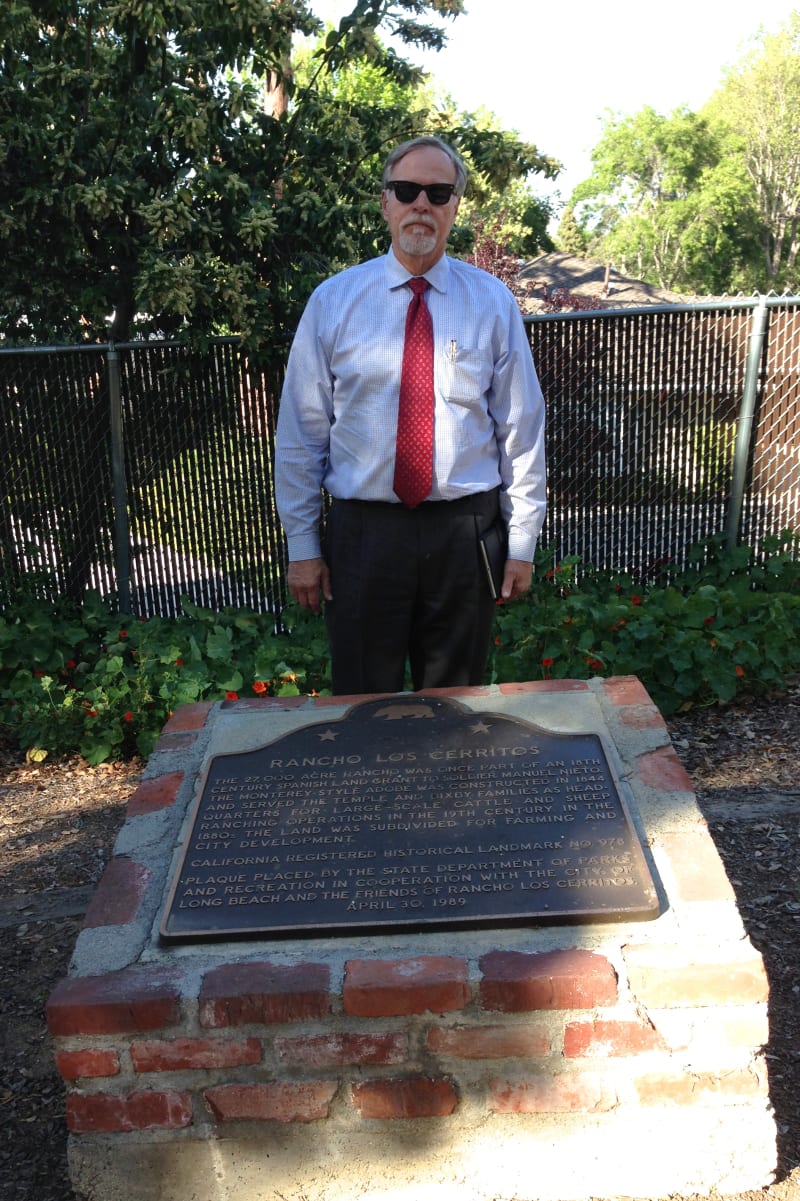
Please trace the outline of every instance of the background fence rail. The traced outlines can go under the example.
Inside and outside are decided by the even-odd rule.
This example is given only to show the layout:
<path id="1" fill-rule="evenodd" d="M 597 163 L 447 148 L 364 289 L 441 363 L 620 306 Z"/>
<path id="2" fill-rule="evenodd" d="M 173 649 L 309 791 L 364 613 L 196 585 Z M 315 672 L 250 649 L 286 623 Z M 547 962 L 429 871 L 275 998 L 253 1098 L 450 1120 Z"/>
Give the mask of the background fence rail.
<path id="1" fill-rule="evenodd" d="M 284 601 L 285 552 L 274 504 L 272 481 L 273 437 L 283 362 L 253 362 L 234 339 L 218 339 L 203 353 L 173 342 L 0 350 L 2 509 L 0 516 L 0 605 L 24 587 L 48 598 L 79 596 L 90 586 L 136 615 L 177 615 L 182 596 L 211 609 L 233 606 L 278 613 Z M 765 298 L 669 308 L 544 315 L 527 319 L 531 345 L 548 406 L 549 508 L 542 540 L 557 560 L 571 554 L 600 567 L 647 572 L 666 560 L 684 563 L 690 545 L 724 532 L 756 545 L 765 536 L 800 527 L 800 298 Z"/>

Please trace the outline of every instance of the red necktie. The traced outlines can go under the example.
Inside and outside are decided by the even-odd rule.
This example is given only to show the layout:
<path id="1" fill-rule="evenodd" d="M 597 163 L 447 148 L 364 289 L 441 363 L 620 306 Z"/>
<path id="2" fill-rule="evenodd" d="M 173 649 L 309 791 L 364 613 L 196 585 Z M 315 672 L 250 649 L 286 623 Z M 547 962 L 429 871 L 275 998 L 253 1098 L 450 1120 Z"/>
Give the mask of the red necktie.
<path id="1" fill-rule="evenodd" d="M 407 310 L 400 388 L 394 481 L 393 490 L 407 508 L 414 508 L 430 494 L 433 474 L 434 386 L 434 346 L 432 320 L 423 295 L 430 285 L 422 276 L 409 279 L 408 284 L 414 293 Z"/>

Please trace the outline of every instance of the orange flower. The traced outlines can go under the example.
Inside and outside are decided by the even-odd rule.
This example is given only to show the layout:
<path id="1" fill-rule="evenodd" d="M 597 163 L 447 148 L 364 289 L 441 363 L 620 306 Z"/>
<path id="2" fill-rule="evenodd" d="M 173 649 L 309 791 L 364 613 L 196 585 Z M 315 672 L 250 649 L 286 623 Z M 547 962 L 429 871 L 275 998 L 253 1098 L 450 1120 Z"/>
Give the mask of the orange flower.
<path id="1" fill-rule="evenodd" d="M 735 669 L 737 677 L 743 677 L 745 674 L 744 670 L 741 665 L 737 664 Z"/>
<path id="2" fill-rule="evenodd" d="M 252 687 L 254 692 L 261 694 L 267 691 L 267 687 L 266 683 L 260 680 L 258 680 L 253 683 Z"/>
<path id="3" fill-rule="evenodd" d="M 228 701 L 236 701 L 239 699 L 237 691 L 227 691 L 224 698 Z"/>

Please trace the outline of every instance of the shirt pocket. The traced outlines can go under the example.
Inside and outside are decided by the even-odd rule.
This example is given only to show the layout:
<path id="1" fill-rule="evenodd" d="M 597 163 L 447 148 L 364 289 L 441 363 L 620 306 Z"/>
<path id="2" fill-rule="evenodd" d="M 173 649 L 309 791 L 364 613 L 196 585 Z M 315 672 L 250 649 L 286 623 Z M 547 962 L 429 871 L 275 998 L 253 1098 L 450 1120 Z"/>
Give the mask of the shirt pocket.
<path id="1" fill-rule="evenodd" d="M 448 353 L 441 367 L 441 389 L 444 396 L 452 402 L 465 405 L 479 405 L 489 383 L 485 377 L 488 373 L 485 365 L 485 357 L 479 350 L 458 349 Z"/>

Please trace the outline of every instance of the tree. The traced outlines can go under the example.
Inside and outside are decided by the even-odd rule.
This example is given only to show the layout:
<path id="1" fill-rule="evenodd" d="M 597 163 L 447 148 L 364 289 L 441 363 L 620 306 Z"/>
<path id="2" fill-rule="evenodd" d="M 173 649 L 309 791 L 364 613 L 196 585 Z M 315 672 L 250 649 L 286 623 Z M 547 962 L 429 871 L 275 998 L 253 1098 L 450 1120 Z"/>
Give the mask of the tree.
<path id="1" fill-rule="evenodd" d="M 587 246 L 587 235 L 578 222 L 575 215 L 575 207 L 572 203 L 565 207 L 559 226 L 557 236 L 557 247 L 563 253 L 576 256 L 581 256 L 585 254 Z"/>
<path id="2" fill-rule="evenodd" d="M 6 205 L 0 223 L 4 265 L 0 287 L 0 320 L 7 339 L 125 338 L 136 332 L 214 331 L 223 322 L 258 345 L 283 332 L 294 286 L 326 260 L 348 252 L 347 224 L 363 219 L 364 200 L 348 182 L 350 164 L 381 144 L 374 113 L 322 113 L 313 87 L 293 100 L 293 112 L 274 102 L 282 90 L 292 102 L 290 63 L 293 36 L 320 28 L 301 0 L 53 0 L 10 0 L 0 11 L 0 147 L 0 184 Z M 324 72 L 354 57 L 373 58 L 388 73 L 408 76 L 407 63 L 379 49 L 375 32 L 381 21 L 405 41 L 440 46 L 444 33 L 419 19 L 432 14 L 456 16 L 463 0 L 361 0 L 328 38 L 320 66 Z"/>
<path id="3" fill-rule="evenodd" d="M 754 229 L 747 215 L 750 198 L 748 181 L 730 169 L 725 135 L 704 116 L 682 108 L 665 117 L 647 106 L 631 117 L 609 118 L 600 142 L 592 153 L 593 175 L 575 190 L 570 204 L 582 206 L 580 223 L 591 230 L 589 252 L 615 263 L 618 269 L 665 288 L 709 293 L 729 289 L 732 280 L 744 278 L 752 258 Z"/>
<path id="4" fill-rule="evenodd" d="M 353 11 L 323 37 L 307 79 L 298 87 L 292 72 L 293 38 L 320 30 L 304 0 L 60 0 L 9 0 L 0 12 L 0 184 L 5 204 L 0 223 L 4 267 L 0 283 L 0 332 L 7 340 L 36 341 L 124 338 L 155 333 L 200 338 L 219 331 L 241 333 L 250 347 L 283 347 L 312 286 L 331 271 L 377 251 L 380 228 L 373 170 L 392 142 L 418 132 L 423 122 L 457 142 L 481 172 L 498 187 L 527 170 L 551 171 L 553 163 L 515 137 L 474 127 L 451 128 L 448 113 L 407 112 L 396 102 L 383 109 L 368 95 L 331 92 L 325 81 L 344 78 L 351 63 L 367 64 L 378 78 L 401 89 L 419 82 L 422 73 L 380 42 L 381 29 L 408 43 L 438 48 L 446 35 L 431 19 L 456 17 L 464 0 L 354 0 Z"/>
<path id="5" fill-rule="evenodd" d="M 770 288 L 790 283 L 800 247 L 800 13 L 795 12 L 785 26 L 775 35 L 759 34 L 756 46 L 740 65 L 730 70 L 722 86 L 704 111 L 728 136 L 728 154 L 750 185 L 760 225 L 759 238 L 762 255 L 762 277 Z"/>

